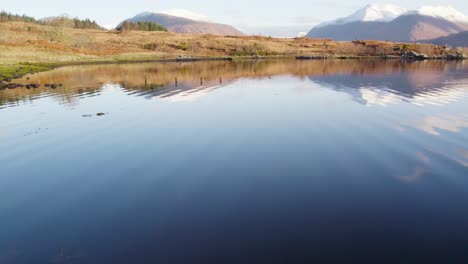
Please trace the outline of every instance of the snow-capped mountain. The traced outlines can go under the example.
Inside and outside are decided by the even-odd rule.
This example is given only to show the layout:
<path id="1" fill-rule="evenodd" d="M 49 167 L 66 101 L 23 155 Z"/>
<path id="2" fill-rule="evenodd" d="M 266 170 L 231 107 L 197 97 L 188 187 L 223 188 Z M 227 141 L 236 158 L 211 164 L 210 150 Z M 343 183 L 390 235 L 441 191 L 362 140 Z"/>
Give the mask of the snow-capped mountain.
<path id="1" fill-rule="evenodd" d="M 349 23 L 362 21 L 371 22 L 388 22 L 409 11 L 406 9 L 395 5 L 389 4 L 370 4 L 365 7 L 346 17 L 337 19 L 333 21 L 320 24 L 319 27 L 327 25 L 340 24 L 345 24 Z"/>
<path id="2" fill-rule="evenodd" d="M 465 15 L 454 8 L 449 6 L 425 6 L 413 11 L 409 11 L 404 14 L 407 15 L 415 15 L 426 16 L 443 19 L 453 22 L 457 22 L 468 23 L 468 16 L 465 16 Z"/>
<path id="3" fill-rule="evenodd" d="M 168 10 L 155 13 L 153 12 L 144 12 L 124 21 L 139 22 L 143 21 L 148 22 L 153 22 L 161 25 L 167 28 L 169 31 L 179 33 L 201 33 L 219 35 L 233 35 L 238 36 L 244 34 L 232 26 L 211 22 L 210 23 L 207 17 L 186 10 L 176 9 Z"/>
<path id="4" fill-rule="evenodd" d="M 393 5 L 385 4 L 371 4 L 349 16 L 332 21 L 323 23 L 315 27 L 308 33 L 308 37 L 315 38 L 330 38 L 336 40 L 352 40 L 363 39 L 384 40 L 408 42 L 433 39 L 458 33 L 468 30 L 468 17 L 454 8 L 445 6 L 425 6 L 415 10 L 407 10 L 404 8 Z"/>
<path id="5" fill-rule="evenodd" d="M 169 10 L 164 10 L 156 13 L 159 13 L 164 14 L 172 16 L 180 17 L 196 21 L 209 22 L 210 22 L 209 18 L 207 16 L 193 12 L 188 10 L 182 9 L 167 9 Z"/>

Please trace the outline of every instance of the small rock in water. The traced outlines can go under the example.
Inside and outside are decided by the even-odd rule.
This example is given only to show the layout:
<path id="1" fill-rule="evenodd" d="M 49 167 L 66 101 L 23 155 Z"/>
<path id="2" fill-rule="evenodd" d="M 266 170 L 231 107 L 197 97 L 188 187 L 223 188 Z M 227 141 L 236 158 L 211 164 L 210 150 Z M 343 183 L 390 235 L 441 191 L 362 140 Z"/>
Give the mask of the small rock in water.
<path id="1" fill-rule="evenodd" d="M 103 116 L 107 114 L 103 113 L 98 113 L 95 115 L 99 116 Z"/>
<path id="2" fill-rule="evenodd" d="M 92 117 L 92 115 L 82 115 L 82 117 Z"/>

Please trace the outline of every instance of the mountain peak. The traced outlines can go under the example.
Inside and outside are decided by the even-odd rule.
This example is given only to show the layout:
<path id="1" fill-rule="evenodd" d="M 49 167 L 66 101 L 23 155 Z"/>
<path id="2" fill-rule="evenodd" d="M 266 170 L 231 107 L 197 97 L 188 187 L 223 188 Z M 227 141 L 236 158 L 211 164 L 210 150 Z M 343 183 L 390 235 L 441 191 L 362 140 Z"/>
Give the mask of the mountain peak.
<path id="1" fill-rule="evenodd" d="M 452 22 L 461 22 L 468 23 L 468 16 L 466 16 L 462 13 L 456 9 L 450 6 L 424 6 L 416 10 L 408 12 L 405 14 L 412 15 L 417 15 L 428 16 L 437 18 L 441 18 Z"/>
<path id="2" fill-rule="evenodd" d="M 158 13 L 184 18 L 196 21 L 206 22 L 210 22 L 210 21 L 207 16 L 193 12 L 188 10 L 182 9 L 167 9 L 169 10 L 165 10 L 161 11 L 156 13 Z"/>
<path id="3" fill-rule="evenodd" d="M 210 22 L 210 21 L 207 16 L 183 9 L 169 9 L 167 10 L 158 11 L 152 12 L 143 12 L 134 17 L 138 18 L 148 16 L 154 14 L 158 15 L 157 14 L 170 16 L 175 17 L 182 18 L 194 21 L 205 22 Z"/>
<path id="4" fill-rule="evenodd" d="M 135 22 L 152 22 L 163 26 L 172 32 L 181 33 L 199 34 L 228 35 L 239 36 L 244 34 L 232 26 L 213 22 L 211 22 L 205 16 L 181 9 L 171 9 L 173 10 L 168 10 L 153 12 L 144 12 L 124 21 Z"/>
<path id="5" fill-rule="evenodd" d="M 406 9 L 396 5 L 390 4 L 370 4 L 362 9 L 357 11 L 354 15 L 358 15 L 354 17 L 360 20 L 358 21 L 390 21 L 399 16 L 407 12 Z"/>
<path id="6" fill-rule="evenodd" d="M 318 26 L 323 26 L 331 24 L 343 24 L 355 22 L 388 22 L 405 13 L 409 11 L 408 10 L 399 6 L 391 4 L 369 4 L 365 6 L 365 7 L 346 17 L 342 18 L 329 22 L 322 23 L 322 24 Z"/>

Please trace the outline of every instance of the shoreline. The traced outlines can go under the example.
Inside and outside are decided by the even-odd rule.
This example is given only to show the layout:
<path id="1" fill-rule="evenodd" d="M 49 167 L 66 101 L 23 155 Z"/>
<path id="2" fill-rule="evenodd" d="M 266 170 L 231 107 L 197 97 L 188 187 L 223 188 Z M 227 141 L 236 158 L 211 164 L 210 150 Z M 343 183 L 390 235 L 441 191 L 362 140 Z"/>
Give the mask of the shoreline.
<path id="1" fill-rule="evenodd" d="M 299 61 L 308 60 L 392 60 L 400 60 L 403 62 L 408 62 L 424 60 L 455 61 L 461 61 L 466 59 L 466 57 L 461 58 L 433 57 L 428 57 L 423 59 L 391 55 L 368 55 L 364 56 L 354 55 L 332 55 L 328 56 L 302 55 L 272 55 L 268 56 L 238 56 L 234 57 L 228 56 L 198 57 L 181 56 L 174 58 L 146 59 L 112 60 L 92 60 L 72 61 L 60 62 L 56 63 L 50 62 L 22 62 L 15 64 L 0 64 L 0 89 L 2 84 L 6 85 L 14 80 L 19 79 L 29 74 L 33 74 L 52 70 L 61 67 L 69 66 L 92 65 L 130 64 L 145 63 L 176 63 L 191 62 L 214 61 L 229 61 L 233 62 L 238 61 L 276 60 L 295 60 Z"/>

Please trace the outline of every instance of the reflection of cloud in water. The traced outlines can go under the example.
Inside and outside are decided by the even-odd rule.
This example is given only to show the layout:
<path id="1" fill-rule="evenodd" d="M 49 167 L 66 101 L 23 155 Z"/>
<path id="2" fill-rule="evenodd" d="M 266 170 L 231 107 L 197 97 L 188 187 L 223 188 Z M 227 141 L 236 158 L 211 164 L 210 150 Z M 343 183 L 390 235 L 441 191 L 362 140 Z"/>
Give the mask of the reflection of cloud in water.
<path id="1" fill-rule="evenodd" d="M 428 156 L 421 152 L 417 152 L 416 156 L 423 164 L 415 166 L 413 170 L 410 174 L 398 177 L 401 181 L 408 182 L 414 182 L 419 181 L 423 177 L 425 173 L 429 171 L 429 169 L 425 167 L 425 166 L 429 166 L 431 162 L 431 160 Z"/>
<path id="2" fill-rule="evenodd" d="M 402 181 L 409 182 L 415 182 L 419 180 L 423 177 L 427 170 L 421 167 L 417 167 L 415 168 L 414 168 L 412 173 L 408 175 L 406 175 L 399 177 Z"/>
<path id="3" fill-rule="evenodd" d="M 468 150 L 464 149 L 457 148 L 456 151 L 457 152 L 465 159 L 468 161 Z"/>
<path id="4" fill-rule="evenodd" d="M 428 156 L 421 152 L 418 152 L 417 154 L 417 158 L 423 162 L 423 163 L 428 164 L 429 164 L 431 160 L 430 159 Z"/>
<path id="5" fill-rule="evenodd" d="M 374 105 L 387 106 L 387 105 L 400 103 L 402 100 L 401 96 L 398 95 L 384 90 L 377 90 L 370 88 L 367 87 L 359 89 L 360 95 L 362 99 L 361 102 L 362 102 L 367 105 Z"/>
<path id="6" fill-rule="evenodd" d="M 450 160 L 455 162 L 464 167 L 468 167 L 468 156 L 466 156 L 466 150 L 458 148 L 459 147 L 455 147 L 453 148 L 448 150 L 447 152 L 438 150 L 431 150 L 433 153 L 438 154 Z"/>
<path id="7" fill-rule="evenodd" d="M 468 167 L 468 150 L 464 149 L 456 148 L 455 151 L 459 156 L 459 157 L 460 158 L 456 159 L 458 163 L 466 167 Z"/>
<path id="8" fill-rule="evenodd" d="M 454 156 L 451 158 L 461 165 L 465 167 L 468 167 L 468 150 L 456 147 L 453 151 L 454 151 Z"/>
<path id="9" fill-rule="evenodd" d="M 449 115 L 429 116 L 419 121 L 415 121 L 405 124 L 409 126 L 414 127 L 432 135 L 440 135 L 439 130 L 443 130 L 451 132 L 458 133 L 463 128 L 468 128 L 468 114 L 463 114 L 461 115 Z"/>

